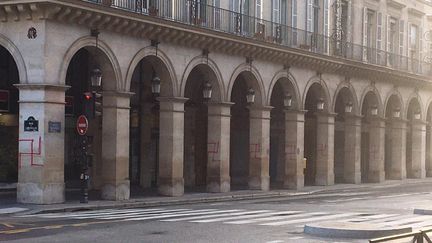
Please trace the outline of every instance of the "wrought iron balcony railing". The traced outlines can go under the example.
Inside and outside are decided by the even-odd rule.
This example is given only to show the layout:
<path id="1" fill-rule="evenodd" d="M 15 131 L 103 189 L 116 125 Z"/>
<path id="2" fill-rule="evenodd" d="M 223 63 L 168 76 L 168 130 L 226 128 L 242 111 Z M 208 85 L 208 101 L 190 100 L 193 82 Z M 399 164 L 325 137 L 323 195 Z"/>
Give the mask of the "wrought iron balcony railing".
<path id="1" fill-rule="evenodd" d="M 305 50 L 316 53 L 348 59 L 365 63 L 389 67 L 397 70 L 409 72 L 422 75 L 432 75 L 432 62 L 426 62 L 421 60 L 418 54 L 418 58 L 404 56 L 378 49 L 347 42 L 342 40 L 277 23 L 257 18 L 236 12 L 204 4 L 198 3 L 193 0 L 81 0 L 84 1 L 104 5 L 127 11 L 169 20 L 185 24 L 227 33 L 283 46 Z"/>

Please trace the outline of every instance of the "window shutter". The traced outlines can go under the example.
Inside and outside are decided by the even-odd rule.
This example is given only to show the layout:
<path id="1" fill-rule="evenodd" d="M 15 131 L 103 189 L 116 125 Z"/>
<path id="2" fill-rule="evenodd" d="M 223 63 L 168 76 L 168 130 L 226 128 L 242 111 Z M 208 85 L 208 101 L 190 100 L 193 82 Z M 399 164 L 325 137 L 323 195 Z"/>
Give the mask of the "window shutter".
<path id="1" fill-rule="evenodd" d="M 352 5 L 352 0 L 348 1 L 348 11 L 347 22 L 347 26 L 346 41 L 348 42 L 352 42 L 352 37 L 351 39 L 352 33 L 351 34 L 352 26 L 352 10 L 353 6 Z"/>
<path id="2" fill-rule="evenodd" d="M 368 14 L 368 10 L 365 6 L 365 8 L 363 8 L 363 48 L 363 60 L 366 61 L 367 59 L 367 41 L 368 37 L 367 35 L 368 19 L 367 12 Z"/>
<path id="3" fill-rule="evenodd" d="M 298 10 L 297 5 L 297 0 L 292 0 L 291 10 L 292 18 L 292 25 L 293 29 L 292 38 L 292 43 L 293 45 L 297 45 L 297 11 Z"/>
<path id="4" fill-rule="evenodd" d="M 383 13 L 379 12 L 377 14 L 377 36 L 376 34 L 377 40 L 376 44 L 377 54 L 377 63 L 380 64 L 382 59 L 381 55 L 382 45 L 382 25 L 382 14 Z"/>
<path id="5" fill-rule="evenodd" d="M 405 36 L 404 35 L 404 31 L 405 27 L 404 20 L 400 20 L 399 23 L 399 55 L 403 56 L 404 54 L 404 40 Z"/>
<path id="6" fill-rule="evenodd" d="M 407 24 L 408 34 L 407 43 L 408 47 L 408 51 L 407 56 L 410 57 L 411 57 L 411 34 L 412 36 L 411 29 L 411 24 L 409 21 Z"/>
<path id="7" fill-rule="evenodd" d="M 419 72 L 422 72 L 422 68 L 421 70 L 422 65 L 420 64 L 422 64 L 423 56 L 423 29 L 421 25 L 419 28 L 418 34 L 419 38 L 419 45 L 418 47 L 419 51 L 418 58 Z"/>
<path id="8" fill-rule="evenodd" d="M 329 0 L 324 0 L 324 37 L 324 48 L 325 53 L 328 53 L 329 51 L 329 47 L 328 38 L 327 38 L 329 35 Z"/>
<path id="9" fill-rule="evenodd" d="M 391 16 L 389 15 L 387 15 L 387 38 L 386 36 L 387 42 L 387 46 L 386 48 L 387 52 L 393 52 L 393 50 L 391 48 L 391 43 L 392 45 L 391 40 Z"/>
<path id="10" fill-rule="evenodd" d="M 313 22 L 312 18 L 313 10 L 313 0 L 307 0 L 306 13 L 306 29 L 308 32 L 312 32 L 313 28 Z"/>

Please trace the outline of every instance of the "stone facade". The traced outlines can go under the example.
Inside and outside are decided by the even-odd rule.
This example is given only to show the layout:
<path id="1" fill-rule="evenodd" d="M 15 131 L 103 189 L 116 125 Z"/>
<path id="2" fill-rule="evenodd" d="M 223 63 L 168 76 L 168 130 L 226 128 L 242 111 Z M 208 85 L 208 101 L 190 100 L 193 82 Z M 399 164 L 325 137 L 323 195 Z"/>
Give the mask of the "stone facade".
<path id="1" fill-rule="evenodd" d="M 432 41 L 426 30 L 432 26 L 432 4 L 420 0 L 348 1 L 348 32 L 344 32 L 344 49 L 338 49 L 339 37 L 331 37 L 338 20 L 338 0 L 322 2 L 318 32 L 308 35 L 308 18 L 307 1 L 297 0 L 296 29 L 281 34 L 269 24 L 273 14 L 271 1 L 263 3 L 263 32 L 252 17 L 236 19 L 238 15 L 217 15 L 228 11 L 198 4 L 164 6 L 165 1 L 153 8 L 138 8 L 130 2 L 129 11 L 117 7 L 129 1 L 34 1 L 18 1 L 0 2 L 0 46 L 8 51 L 15 63 L 19 76 L 16 86 L 19 90 L 19 152 L 18 201 L 28 203 L 59 203 L 65 200 L 65 163 L 71 143 L 65 141 L 67 121 L 74 117 L 65 116 L 65 96 L 72 96 L 78 102 L 80 92 L 88 88 L 88 66 L 98 66 L 102 72 L 102 114 L 90 123 L 93 140 L 92 151 L 95 155 L 91 173 L 91 187 L 101 191 L 102 197 L 109 200 L 124 200 L 129 198 L 132 183 L 144 188 L 157 187 L 160 195 L 183 196 L 186 187 L 198 190 L 203 186 L 209 192 L 224 192 L 239 188 L 266 190 L 276 187 L 299 189 L 305 185 L 331 185 L 336 183 L 382 182 L 387 179 L 423 178 L 432 171 L 430 127 L 432 95 L 430 83 L 431 65 L 427 62 Z M 397 55 L 409 57 L 392 59 L 390 33 L 391 17 L 395 17 L 406 31 L 400 31 Z M 364 46 L 367 14 L 381 16 L 373 28 L 377 35 L 372 46 Z M 39 121 L 39 130 L 34 132 L 24 131 L 24 121 L 31 115 Z M 160 97 L 156 99 L 151 95 L 150 82 L 156 75 L 161 79 Z M 419 34 L 416 51 L 408 47 L 412 33 L 408 31 L 414 23 Z M 287 1 L 286 25 L 293 24 L 293 1 Z M 212 86 L 212 100 L 204 100 L 202 96 L 203 85 L 207 82 Z M 49 131 L 49 122 L 60 122 L 61 132 Z M 255 100 L 252 105 L 246 101 L 248 89 L 254 90 Z M 393 60 L 406 60 L 406 65 L 396 67 Z M 291 42 L 293 32 L 298 33 L 297 46 Z M 178 16 L 170 11 L 177 8 L 186 10 Z M 219 2 L 222 8 L 231 8 L 227 0 Z M 251 0 L 249 13 L 255 13 L 255 2 Z M 89 33 L 95 29 L 101 32 L 97 38 Z M 197 5 L 208 12 L 196 12 Z M 31 35 L 30 28 L 37 30 L 37 36 Z M 254 24 L 253 35 L 247 28 Z M 243 29 L 235 33 L 237 26 Z M 40 138 L 40 148 L 36 144 Z"/>

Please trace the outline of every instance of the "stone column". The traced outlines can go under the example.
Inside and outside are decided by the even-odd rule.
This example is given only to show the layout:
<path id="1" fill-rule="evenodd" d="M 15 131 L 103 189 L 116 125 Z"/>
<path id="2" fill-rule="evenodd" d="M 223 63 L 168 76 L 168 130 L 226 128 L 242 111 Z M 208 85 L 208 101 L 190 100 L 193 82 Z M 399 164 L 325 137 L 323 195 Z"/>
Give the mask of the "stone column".
<path id="1" fill-rule="evenodd" d="M 152 116 L 152 107 L 157 104 L 149 103 L 145 103 L 143 102 L 141 107 L 140 120 L 141 131 L 140 138 L 141 139 L 140 144 L 140 164 L 141 162 L 140 169 L 140 186 L 144 188 L 151 188 L 152 184 L 152 178 L 156 169 L 154 165 L 154 157 L 151 150 L 152 148 Z"/>
<path id="2" fill-rule="evenodd" d="M 250 149 L 249 172 L 249 179 L 248 184 L 250 189 L 256 189 L 265 191 L 269 190 L 270 186 L 269 175 L 269 162 L 270 130 L 270 113 L 271 107 L 249 107 L 250 113 Z"/>
<path id="3" fill-rule="evenodd" d="M 322 112 L 317 112 L 317 151 L 316 166 L 316 170 L 315 185 L 333 185 L 334 183 L 334 124 L 335 116 L 336 115 Z"/>
<path id="4" fill-rule="evenodd" d="M 397 180 L 401 180 L 406 178 L 406 141 L 407 143 L 406 136 L 406 120 L 398 118 L 394 118 L 390 121 L 391 131 L 390 138 L 391 136 L 391 142 L 390 146 L 391 148 L 390 159 L 391 163 L 389 167 L 390 169 L 386 172 L 389 179 Z"/>
<path id="5" fill-rule="evenodd" d="M 17 200 L 20 203 L 47 204 L 61 203 L 65 201 L 64 166 L 64 135 L 65 103 L 65 90 L 70 87 L 64 86 L 38 84 L 21 84 L 17 86 L 19 90 L 19 140 L 18 169 Z M 25 123 L 31 116 L 37 121 L 38 125 L 33 127 L 31 131 L 25 128 Z M 49 129 L 49 124 L 56 124 L 55 127 L 61 129 Z"/>
<path id="6" fill-rule="evenodd" d="M 383 118 L 376 116 L 374 116 L 369 118 L 370 123 L 369 128 L 369 162 L 368 181 L 377 183 L 385 181 L 385 172 L 384 168 L 385 164 L 384 160 L 385 144 L 385 122 Z"/>
<path id="7" fill-rule="evenodd" d="M 426 150 L 426 123 L 420 120 L 413 120 L 411 126 L 412 124 L 412 143 L 411 164 L 411 168 L 408 168 L 408 177 L 413 178 L 425 178 L 426 176 L 425 162 Z"/>
<path id="8" fill-rule="evenodd" d="M 184 160 L 184 103 L 188 100 L 184 98 L 174 97 L 160 97 L 158 99 L 160 103 L 160 135 L 159 158 L 158 190 L 161 195 L 170 196 L 180 196 L 184 194 L 183 162 Z"/>
<path id="9" fill-rule="evenodd" d="M 231 119 L 230 112 L 232 103 L 208 103 L 208 133 L 207 137 L 208 141 L 207 148 L 208 157 L 207 164 L 207 192 L 230 192 L 230 117 Z"/>
<path id="10" fill-rule="evenodd" d="M 344 158 L 344 181 L 347 183 L 357 184 L 361 183 L 361 118 L 362 117 L 347 113 L 349 114 L 345 114 L 345 132 L 344 151 L 345 149 Z"/>
<path id="11" fill-rule="evenodd" d="M 130 101 L 131 93 L 125 93 L 109 91 L 104 91 L 103 96 L 102 132 L 102 185 L 102 198 L 108 200 L 126 200 L 130 198 L 129 162 L 129 128 L 130 124 L 129 120 L 130 116 Z"/>
<path id="12" fill-rule="evenodd" d="M 284 188 L 294 189 L 298 190 L 304 187 L 304 171 L 305 167 L 304 162 L 304 131 L 305 115 L 305 111 L 297 111 L 285 110 L 285 146 L 284 181 Z"/>
<path id="13" fill-rule="evenodd" d="M 432 177 L 432 128 L 430 128 L 429 131 L 429 136 L 426 137 L 429 139 L 427 146 L 429 146 L 429 149 L 425 150 L 427 151 L 426 160 L 426 171 L 427 177 Z M 431 123 L 429 123 L 428 126 L 431 126 Z"/>

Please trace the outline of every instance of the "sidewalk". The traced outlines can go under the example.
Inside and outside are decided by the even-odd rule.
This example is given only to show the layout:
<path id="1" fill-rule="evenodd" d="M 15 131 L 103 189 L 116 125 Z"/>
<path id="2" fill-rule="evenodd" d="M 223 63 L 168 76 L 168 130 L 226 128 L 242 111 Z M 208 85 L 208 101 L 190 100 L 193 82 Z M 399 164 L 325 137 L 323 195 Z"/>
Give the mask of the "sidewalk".
<path id="1" fill-rule="evenodd" d="M 321 193 L 325 193 L 341 191 L 349 189 L 356 189 L 380 187 L 394 187 L 409 184 L 413 184 L 432 183 L 432 177 L 425 179 L 409 179 L 402 181 L 387 181 L 383 183 L 370 183 L 357 185 L 349 184 L 339 184 L 331 186 L 309 186 L 299 191 L 289 190 L 273 190 L 266 192 L 251 190 L 245 190 L 233 191 L 226 193 L 187 193 L 183 196 L 179 197 L 148 196 L 142 195 L 123 201 L 90 200 L 88 204 L 82 204 L 77 200 L 72 200 L 62 204 L 46 205 L 20 204 L 15 202 L 15 192 L 0 192 L 0 216 L 8 214 L 30 214 L 43 213 L 66 212 L 86 210 L 109 209 L 116 208 L 150 207 L 180 205 L 202 203 L 221 202 L 241 200 L 269 198 L 286 197 L 294 197 Z M 21 208 L 22 210 L 14 211 Z"/>

